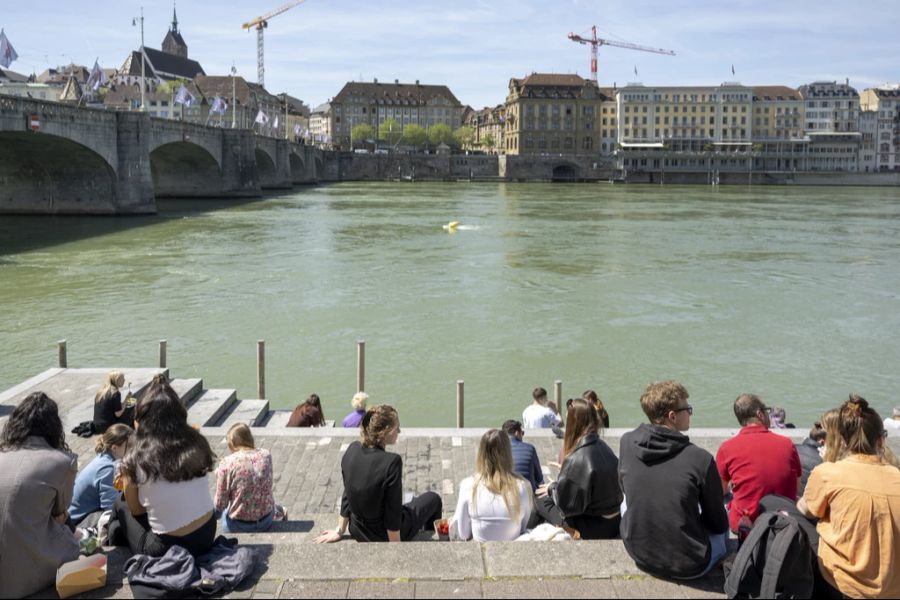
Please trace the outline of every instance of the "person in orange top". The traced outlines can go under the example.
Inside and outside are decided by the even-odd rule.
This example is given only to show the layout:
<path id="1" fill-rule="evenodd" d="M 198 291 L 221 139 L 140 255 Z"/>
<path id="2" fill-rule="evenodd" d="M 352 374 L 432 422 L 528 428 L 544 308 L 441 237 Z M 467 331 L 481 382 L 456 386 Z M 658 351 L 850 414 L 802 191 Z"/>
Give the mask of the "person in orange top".
<path id="1" fill-rule="evenodd" d="M 847 456 L 837 462 L 820 464 L 811 473 L 803 497 L 798 501 L 797 508 L 809 517 L 819 518 L 817 528 L 820 538 L 817 551 L 821 573 L 826 583 L 845 596 L 872 598 L 900 598 L 900 475 L 900 471 L 883 460 L 884 438 L 884 425 L 878 413 L 869 407 L 865 399 L 852 395 L 841 407 L 838 426 Z M 823 592 L 830 597 L 835 590 L 827 590 Z"/>

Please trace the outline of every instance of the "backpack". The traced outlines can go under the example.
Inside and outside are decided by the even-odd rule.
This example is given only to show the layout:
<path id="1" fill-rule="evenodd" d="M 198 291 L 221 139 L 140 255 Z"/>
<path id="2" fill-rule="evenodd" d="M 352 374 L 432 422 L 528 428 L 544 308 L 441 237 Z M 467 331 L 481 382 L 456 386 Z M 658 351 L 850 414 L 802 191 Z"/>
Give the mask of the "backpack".
<path id="1" fill-rule="evenodd" d="M 818 567 L 816 554 L 807 537 L 795 518 L 783 512 L 765 512 L 759 516 L 749 534 L 738 552 L 726 577 L 724 590 L 728 598 L 811 598 L 813 593 L 815 571 Z"/>

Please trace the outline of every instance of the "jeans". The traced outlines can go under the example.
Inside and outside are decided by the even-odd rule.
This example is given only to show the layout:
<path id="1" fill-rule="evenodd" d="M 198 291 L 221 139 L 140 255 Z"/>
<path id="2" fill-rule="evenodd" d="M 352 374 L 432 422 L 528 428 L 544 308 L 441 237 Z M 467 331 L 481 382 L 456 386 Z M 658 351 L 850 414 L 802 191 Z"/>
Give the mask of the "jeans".
<path id="1" fill-rule="evenodd" d="M 229 516 L 227 509 L 222 512 L 220 523 L 224 533 L 242 533 L 265 532 L 269 530 L 272 524 L 274 517 L 274 510 L 257 521 L 247 521 L 232 519 Z"/>
<path id="2" fill-rule="evenodd" d="M 710 548 L 711 546 L 710 560 L 703 572 L 695 576 L 687 578 L 673 577 L 673 579 L 685 580 L 698 579 L 708 574 L 727 554 L 727 542 L 728 532 L 720 534 L 709 534 Z"/>

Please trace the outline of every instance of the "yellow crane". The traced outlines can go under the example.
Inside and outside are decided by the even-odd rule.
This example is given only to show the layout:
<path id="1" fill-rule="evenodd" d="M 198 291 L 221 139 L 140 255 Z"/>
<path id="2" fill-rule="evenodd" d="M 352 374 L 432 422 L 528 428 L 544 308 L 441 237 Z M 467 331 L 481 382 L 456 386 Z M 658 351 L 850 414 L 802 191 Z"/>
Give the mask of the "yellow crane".
<path id="1" fill-rule="evenodd" d="M 292 0 L 272 11 L 243 24 L 242 28 L 248 30 L 254 27 L 257 31 L 257 50 L 258 72 L 258 84 L 264 87 L 264 76 L 265 72 L 264 63 L 264 31 L 268 26 L 268 20 L 273 18 L 304 2 L 306 0 Z"/>

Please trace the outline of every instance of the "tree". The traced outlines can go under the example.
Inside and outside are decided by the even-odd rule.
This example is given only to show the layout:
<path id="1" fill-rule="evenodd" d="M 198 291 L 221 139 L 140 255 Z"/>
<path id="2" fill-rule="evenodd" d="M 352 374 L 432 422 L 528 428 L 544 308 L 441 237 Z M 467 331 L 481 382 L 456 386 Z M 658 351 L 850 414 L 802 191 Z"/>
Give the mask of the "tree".
<path id="1" fill-rule="evenodd" d="M 428 140 L 430 144 L 436 147 L 442 143 L 450 146 L 454 145 L 455 142 L 452 129 L 446 124 L 440 123 L 428 129 L 427 134 Z"/>
<path id="2" fill-rule="evenodd" d="M 454 131 L 453 136 L 458 145 L 463 148 L 471 148 L 473 145 L 475 137 L 475 132 L 473 128 L 468 126 L 462 126 Z"/>
<path id="3" fill-rule="evenodd" d="M 482 137 L 481 144 L 486 150 L 491 151 L 493 150 L 496 143 L 495 139 L 491 133 L 487 133 Z"/>
<path id="4" fill-rule="evenodd" d="M 378 138 L 393 146 L 400 140 L 403 134 L 401 124 L 391 118 L 389 118 L 381 122 L 379 126 Z"/>
<path id="5" fill-rule="evenodd" d="M 425 142 L 427 135 L 424 128 L 417 124 L 410 124 L 403 130 L 402 137 L 403 141 L 417 149 Z"/>
<path id="6" fill-rule="evenodd" d="M 351 131 L 351 141 L 354 146 L 357 142 L 371 140 L 374 136 L 372 127 L 364 123 L 354 125 Z"/>

